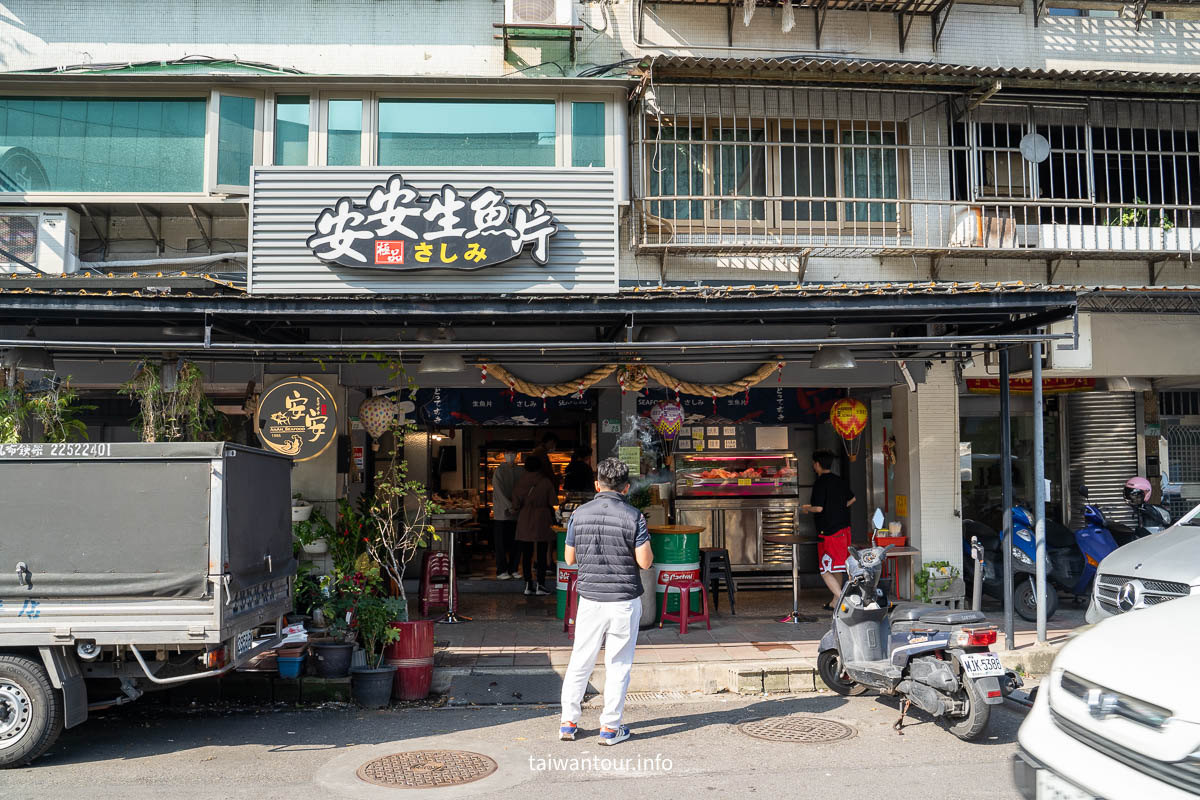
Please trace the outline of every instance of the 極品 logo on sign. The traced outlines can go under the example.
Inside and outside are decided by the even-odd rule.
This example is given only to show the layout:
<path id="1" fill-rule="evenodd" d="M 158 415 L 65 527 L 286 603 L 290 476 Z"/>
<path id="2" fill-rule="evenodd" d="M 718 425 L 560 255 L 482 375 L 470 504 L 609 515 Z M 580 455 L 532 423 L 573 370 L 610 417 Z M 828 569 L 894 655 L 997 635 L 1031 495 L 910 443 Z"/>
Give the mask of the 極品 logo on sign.
<path id="1" fill-rule="evenodd" d="M 549 262 L 549 240 L 558 230 L 557 222 L 541 200 L 534 200 L 528 205 L 511 205 L 502 191 L 487 186 L 467 196 L 448 183 L 436 193 L 424 198 L 397 173 L 368 193 L 365 205 L 356 205 L 350 197 L 342 197 L 332 206 L 322 210 L 315 221 L 315 231 L 305 242 L 316 257 L 323 261 L 348 267 L 407 271 L 433 269 L 475 270 L 513 260 L 528 248 L 531 258 L 541 266 Z"/>

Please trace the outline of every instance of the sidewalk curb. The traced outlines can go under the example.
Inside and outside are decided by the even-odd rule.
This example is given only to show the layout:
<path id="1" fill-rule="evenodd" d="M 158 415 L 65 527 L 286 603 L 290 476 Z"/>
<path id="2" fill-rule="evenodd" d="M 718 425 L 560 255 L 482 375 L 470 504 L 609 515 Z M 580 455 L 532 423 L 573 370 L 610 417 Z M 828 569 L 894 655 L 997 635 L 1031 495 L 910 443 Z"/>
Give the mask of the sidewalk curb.
<path id="1" fill-rule="evenodd" d="M 1015 671 L 1021 676 L 1042 677 L 1049 673 L 1054 660 L 1064 643 L 1045 644 L 1035 644 L 1012 650 L 1000 650 L 996 652 L 1005 667 Z"/>

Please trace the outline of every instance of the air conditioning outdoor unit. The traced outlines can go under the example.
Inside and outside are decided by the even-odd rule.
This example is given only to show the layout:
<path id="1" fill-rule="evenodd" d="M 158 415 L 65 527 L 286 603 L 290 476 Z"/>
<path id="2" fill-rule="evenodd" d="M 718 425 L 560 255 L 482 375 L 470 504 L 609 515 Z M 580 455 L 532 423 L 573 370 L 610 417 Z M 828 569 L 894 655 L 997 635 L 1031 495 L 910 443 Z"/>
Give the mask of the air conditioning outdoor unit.
<path id="1" fill-rule="evenodd" d="M 76 212 L 66 208 L 0 207 L 0 274 L 73 274 L 79 270 L 78 250 L 80 219 Z M 31 270 L 26 264 L 36 268 Z"/>
<path id="2" fill-rule="evenodd" d="M 573 0 L 505 0 L 505 23 L 510 26 L 529 25 L 559 25 L 566 26 L 574 24 L 573 13 Z"/>

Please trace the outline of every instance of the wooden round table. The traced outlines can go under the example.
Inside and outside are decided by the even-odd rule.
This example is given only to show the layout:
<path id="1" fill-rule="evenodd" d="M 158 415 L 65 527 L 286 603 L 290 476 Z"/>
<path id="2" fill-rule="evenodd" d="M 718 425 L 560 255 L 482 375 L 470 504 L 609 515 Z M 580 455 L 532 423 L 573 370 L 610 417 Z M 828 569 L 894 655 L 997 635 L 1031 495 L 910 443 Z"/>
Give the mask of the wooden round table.
<path id="1" fill-rule="evenodd" d="M 815 621 L 811 618 L 801 615 L 798 610 L 798 548 L 800 544 L 805 543 L 797 534 L 763 534 L 763 540 L 771 543 L 791 545 L 792 563 L 793 610 L 779 622 L 794 624 L 801 622 Z"/>

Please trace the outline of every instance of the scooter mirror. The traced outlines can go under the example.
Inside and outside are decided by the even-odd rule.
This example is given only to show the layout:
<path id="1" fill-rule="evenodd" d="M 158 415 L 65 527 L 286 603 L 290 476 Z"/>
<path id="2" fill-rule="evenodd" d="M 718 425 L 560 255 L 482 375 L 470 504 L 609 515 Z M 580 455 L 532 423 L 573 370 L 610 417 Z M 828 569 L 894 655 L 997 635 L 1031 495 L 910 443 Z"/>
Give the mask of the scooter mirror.
<path id="1" fill-rule="evenodd" d="M 884 523 L 884 516 L 880 508 L 876 508 L 872 520 L 875 530 L 879 530 L 883 529 Z"/>
<path id="2" fill-rule="evenodd" d="M 1086 485 L 1081 484 L 1078 490 L 1080 495 L 1084 498 L 1088 498 L 1088 490 Z"/>

